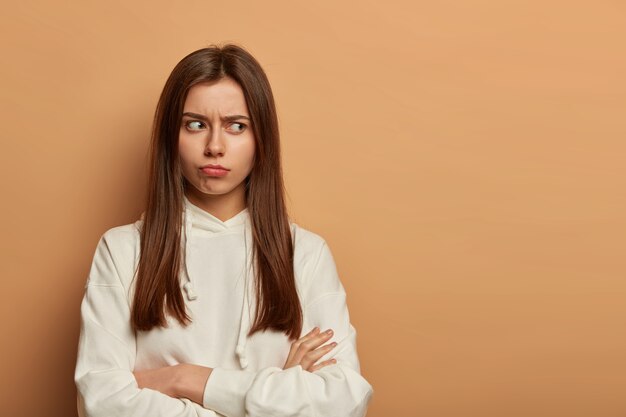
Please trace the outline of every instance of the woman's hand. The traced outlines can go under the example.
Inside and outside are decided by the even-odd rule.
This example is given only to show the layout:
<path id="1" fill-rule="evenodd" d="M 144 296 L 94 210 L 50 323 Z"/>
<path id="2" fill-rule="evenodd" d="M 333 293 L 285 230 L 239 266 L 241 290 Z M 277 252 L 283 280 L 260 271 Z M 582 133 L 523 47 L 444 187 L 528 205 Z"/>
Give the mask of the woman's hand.
<path id="1" fill-rule="evenodd" d="M 334 348 L 338 344 L 334 342 L 320 347 L 322 344 L 331 338 L 333 334 L 331 328 L 321 334 L 319 328 L 315 327 L 312 331 L 292 343 L 288 357 L 282 369 L 286 369 L 300 364 L 302 368 L 310 372 L 313 372 L 322 368 L 322 367 L 336 363 L 336 359 L 330 359 L 317 364 L 314 363 Z"/>
<path id="2" fill-rule="evenodd" d="M 192 401 L 202 405 L 203 395 L 204 388 L 212 371 L 212 368 L 186 363 L 142 371 L 137 371 L 133 372 L 139 388 L 149 388 L 160 392 L 174 398 L 187 398 Z"/>
<path id="3" fill-rule="evenodd" d="M 159 368 L 133 372 L 139 388 L 147 388 L 155 390 L 172 397 L 177 397 L 178 365 L 168 366 Z"/>

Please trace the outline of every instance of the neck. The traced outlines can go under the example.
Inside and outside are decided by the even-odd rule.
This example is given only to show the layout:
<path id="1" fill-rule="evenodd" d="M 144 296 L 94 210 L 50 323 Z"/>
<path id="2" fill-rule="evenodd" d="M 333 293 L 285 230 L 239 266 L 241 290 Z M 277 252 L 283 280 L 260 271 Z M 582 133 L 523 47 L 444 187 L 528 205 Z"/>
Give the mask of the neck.
<path id="1" fill-rule="evenodd" d="M 201 208 L 222 221 L 228 220 L 246 208 L 244 183 L 226 194 L 215 195 L 202 193 L 190 184 L 184 193 L 191 203 Z"/>

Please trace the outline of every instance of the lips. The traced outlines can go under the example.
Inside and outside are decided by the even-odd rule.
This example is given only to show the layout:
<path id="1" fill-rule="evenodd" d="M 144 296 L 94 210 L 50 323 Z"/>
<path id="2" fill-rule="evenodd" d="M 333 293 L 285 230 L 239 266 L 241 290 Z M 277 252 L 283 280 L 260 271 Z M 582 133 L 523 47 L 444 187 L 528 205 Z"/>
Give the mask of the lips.
<path id="1" fill-rule="evenodd" d="M 228 171 L 230 170 L 220 165 L 214 164 L 208 164 L 203 166 L 202 165 L 201 169 L 209 168 L 214 169 L 218 169 Z"/>
<path id="2" fill-rule="evenodd" d="M 229 170 L 225 168 L 220 165 L 209 164 L 209 165 L 202 166 L 200 170 L 206 175 L 212 177 L 223 177 L 227 175 L 229 171 Z"/>

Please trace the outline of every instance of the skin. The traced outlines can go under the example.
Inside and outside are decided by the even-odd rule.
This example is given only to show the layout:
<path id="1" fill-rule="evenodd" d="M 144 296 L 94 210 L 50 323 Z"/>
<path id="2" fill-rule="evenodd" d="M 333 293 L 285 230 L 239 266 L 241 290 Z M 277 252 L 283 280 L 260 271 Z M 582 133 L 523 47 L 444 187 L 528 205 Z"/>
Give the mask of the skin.
<path id="1" fill-rule="evenodd" d="M 179 139 L 179 153 L 183 174 L 188 183 L 186 195 L 191 202 L 223 221 L 235 216 L 245 208 L 245 180 L 252 170 L 255 154 L 255 139 L 250 124 L 250 117 L 243 92 L 238 83 L 228 76 L 217 81 L 200 83 L 191 88 L 185 101 Z M 186 363 L 176 365 L 133 372 L 139 388 L 149 388 L 176 398 L 187 398 L 202 405 L 204 388 L 213 368 Z M 322 333 L 316 326 L 308 334 L 293 342 L 283 369 L 299 365 L 305 370 L 312 372 L 334 363 L 334 359 L 316 363 L 323 356 L 335 347 L 336 343 L 322 345 L 332 337 L 332 329 Z M 230 170 L 225 177 L 210 177 L 199 169 L 206 164 L 218 164 Z"/>
<path id="2" fill-rule="evenodd" d="M 184 177 L 192 186 L 187 187 L 186 195 L 191 202 L 224 221 L 232 217 L 245 208 L 245 179 L 252 171 L 255 153 L 255 139 L 253 131 L 250 127 L 250 118 L 242 88 L 232 79 L 227 77 L 215 82 L 204 82 L 193 86 L 189 91 L 183 109 L 183 114 L 179 137 L 179 152 L 181 165 Z M 225 177 L 212 177 L 201 171 L 201 167 L 207 164 L 218 164 L 229 170 Z"/>

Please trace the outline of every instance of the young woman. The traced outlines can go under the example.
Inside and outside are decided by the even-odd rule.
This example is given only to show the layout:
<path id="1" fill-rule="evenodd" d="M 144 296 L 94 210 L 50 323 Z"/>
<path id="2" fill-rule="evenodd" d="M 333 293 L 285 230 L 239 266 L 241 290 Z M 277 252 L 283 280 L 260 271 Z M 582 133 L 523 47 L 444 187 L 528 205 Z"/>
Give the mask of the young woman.
<path id="1" fill-rule="evenodd" d="M 345 293 L 329 247 L 322 237 L 288 220 L 280 159 L 278 120 L 270 85 L 259 63 L 241 47 L 229 44 L 201 49 L 183 58 L 170 74 L 157 105 L 153 129 L 146 209 L 137 222 L 108 229 L 98 241 L 81 306 L 81 328 L 75 375 L 79 415 L 93 417 L 256 416 L 364 416 L 374 389 L 361 375 L 356 346 L 356 331 L 350 322 Z"/>

